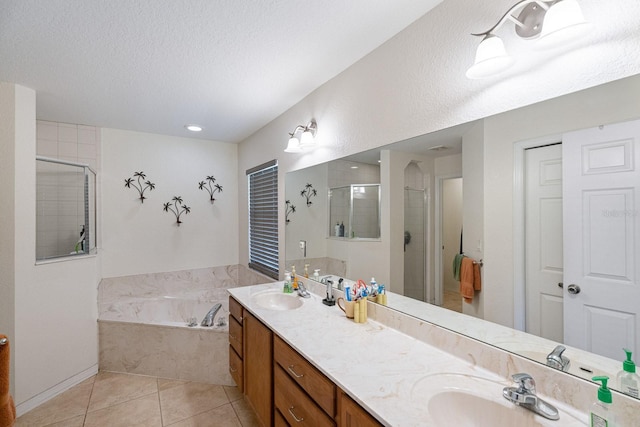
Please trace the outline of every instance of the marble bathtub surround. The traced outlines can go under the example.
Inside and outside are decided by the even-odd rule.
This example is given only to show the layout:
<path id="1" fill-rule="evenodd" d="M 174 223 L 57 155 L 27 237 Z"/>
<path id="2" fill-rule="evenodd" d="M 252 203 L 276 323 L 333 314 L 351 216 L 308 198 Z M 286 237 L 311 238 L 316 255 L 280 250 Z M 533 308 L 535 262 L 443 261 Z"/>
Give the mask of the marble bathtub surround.
<path id="1" fill-rule="evenodd" d="M 255 315 L 267 317 L 277 325 L 284 319 L 291 330 L 285 330 L 283 339 L 307 357 L 316 360 L 317 367 L 331 378 L 362 405 L 391 425 L 399 425 L 383 415 L 388 412 L 394 416 L 393 404 L 387 407 L 390 400 L 411 413 L 414 405 L 422 409 L 415 414 L 417 420 L 423 420 L 424 398 L 412 405 L 410 396 L 406 396 L 419 379 L 434 373 L 451 372 L 456 369 L 466 375 L 484 376 L 495 379 L 503 385 L 512 385 L 511 376 L 519 372 L 529 373 L 536 381 L 538 393 L 546 399 L 559 403 L 560 407 L 586 422 L 586 414 L 597 393 L 597 384 L 561 373 L 551 368 L 403 313 L 372 303 L 368 305 L 369 322 L 364 325 L 357 325 L 347 321 L 342 311 L 322 305 L 320 300 L 325 292 L 326 286 L 309 281 L 304 281 L 309 290 L 315 294 L 311 304 L 321 306 L 318 317 L 313 316 L 313 324 L 322 325 L 322 330 L 327 331 L 328 321 L 324 319 L 334 314 L 344 320 L 340 327 L 331 329 L 336 332 L 326 337 L 315 337 L 316 342 L 307 342 L 304 333 L 311 333 L 310 326 L 286 318 L 297 314 L 285 312 L 279 315 L 256 309 Z M 621 425 L 632 425 L 637 421 L 640 405 L 639 401 L 614 391 L 614 402 Z M 372 378 L 370 373 L 362 372 L 362 381 L 352 375 L 351 369 L 341 365 L 340 360 L 358 358 L 360 352 L 367 355 L 367 360 L 380 360 L 381 365 Z M 354 349 L 354 354 L 336 354 L 335 349 L 344 349 L 350 346 L 336 343 L 342 333 L 353 333 L 345 323 L 354 325 L 364 338 L 359 351 Z M 264 287 L 256 287 L 230 290 L 233 295 L 246 294 Z M 367 376 L 375 383 L 367 384 Z M 342 292 L 336 291 L 337 298 Z M 389 332 L 389 337 L 382 337 Z"/>
<path id="2" fill-rule="evenodd" d="M 263 283 L 269 279 L 242 266 L 229 266 L 103 279 L 99 286 L 98 298 L 99 314 L 98 326 L 99 340 L 99 368 L 103 370 L 203 382 L 213 384 L 234 385 L 228 370 L 228 298 L 227 289 L 245 284 Z M 198 323 L 216 302 L 222 305 L 216 316 L 213 327 L 187 326 L 191 318 L 195 317 Z"/>

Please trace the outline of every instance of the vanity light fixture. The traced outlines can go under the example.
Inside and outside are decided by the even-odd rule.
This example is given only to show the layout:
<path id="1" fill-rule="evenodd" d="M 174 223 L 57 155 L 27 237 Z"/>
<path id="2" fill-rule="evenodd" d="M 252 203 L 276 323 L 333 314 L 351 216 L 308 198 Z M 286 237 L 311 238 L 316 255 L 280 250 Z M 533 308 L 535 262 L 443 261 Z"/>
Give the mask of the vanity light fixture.
<path id="1" fill-rule="evenodd" d="M 483 38 L 477 49 L 474 64 L 466 71 L 466 76 L 471 79 L 479 79 L 493 76 L 509 68 L 515 61 L 507 52 L 501 39 L 495 34 L 505 22 L 510 21 L 515 24 L 515 32 L 518 37 L 527 40 L 535 40 L 537 47 L 548 48 L 561 45 L 582 35 L 588 26 L 580 8 L 576 0 L 522 0 L 511 7 L 494 26 L 485 32 L 471 34 Z"/>
<path id="2" fill-rule="evenodd" d="M 195 124 L 188 124 L 184 126 L 186 129 L 192 132 L 199 132 L 203 130 L 204 129 L 200 126 Z"/>
<path id="3" fill-rule="evenodd" d="M 290 138 L 286 147 L 285 152 L 294 153 L 299 153 L 315 146 L 315 138 L 317 131 L 317 123 L 312 119 L 306 126 L 302 125 L 297 125 L 293 132 L 289 133 Z"/>

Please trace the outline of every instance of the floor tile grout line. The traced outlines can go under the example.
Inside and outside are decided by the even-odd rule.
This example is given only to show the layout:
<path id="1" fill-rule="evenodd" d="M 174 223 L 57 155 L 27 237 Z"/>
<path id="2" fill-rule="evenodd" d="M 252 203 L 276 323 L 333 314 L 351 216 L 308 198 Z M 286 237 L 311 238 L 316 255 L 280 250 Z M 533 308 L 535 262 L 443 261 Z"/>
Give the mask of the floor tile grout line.
<path id="1" fill-rule="evenodd" d="M 164 421 L 162 407 L 162 402 L 160 396 L 160 388 L 159 379 L 157 376 L 156 381 L 157 393 L 157 397 L 159 406 L 160 414 L 161 426 L 165 427 Z"/>
<path id="2" fill-rule="evenodd" d="M 83 421 L 82 425 L 85 426 L 88 412 L 89 406 L 91 402 L 91 397 L 93 396 L 93 392 L 95 385 L 97 374 L 93 376 L 93 381 L 91 385 L 91 390 L 89 394 L 89 398 L 84 412 Z"/>

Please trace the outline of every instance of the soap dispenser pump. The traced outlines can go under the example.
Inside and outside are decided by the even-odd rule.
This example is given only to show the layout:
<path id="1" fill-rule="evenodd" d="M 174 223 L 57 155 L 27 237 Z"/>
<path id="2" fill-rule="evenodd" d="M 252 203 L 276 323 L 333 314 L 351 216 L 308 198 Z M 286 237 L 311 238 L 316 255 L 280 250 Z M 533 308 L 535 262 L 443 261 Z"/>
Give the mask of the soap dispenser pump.
<path id="1" fill-rule="evenodd" d="M 590 414 L 589 425 L 592 427 L 615 427 L 615 418 L 612 407 L 612 394 L 610 390 L 607 386 L 607 383 L 610 377 L 604 376 L 597 376 L 592 378 L 593 381 L 598 381 L 602 383 L 598 390 L 597 401 L 593 403 Z"/>
<path id="2" fill-rule="evenodd" d="M 632 359 L 632 352 L 627 349 L 623 349 L 626 354 L 626 359 L 623 363 L 623 370 L 618 373 L 617 378 L 617 382 L 619 385 L 622 392 L 633 397 L 638 398 L 639 396 L 639 390 L 640 378 L 636 372 L 636 366 Z"/>

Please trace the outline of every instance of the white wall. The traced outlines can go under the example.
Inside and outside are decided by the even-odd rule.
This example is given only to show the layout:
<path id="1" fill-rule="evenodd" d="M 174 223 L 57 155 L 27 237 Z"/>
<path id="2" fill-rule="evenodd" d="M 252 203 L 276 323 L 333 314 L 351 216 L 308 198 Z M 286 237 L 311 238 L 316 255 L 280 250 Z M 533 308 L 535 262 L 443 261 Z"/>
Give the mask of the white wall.
<path id="1" fill-rule="evenodd" d="M 15 91 L 15 98 L 2 96 L 3 111 L 9 102 L 14 104 L 15 131 L 13 141 L 3 140 L 3 145 L 13 143 L 15 172 L 14 201 L 14 246 L 7 246 L 3 238 L 3 252 L 13 257 L 13 281 L 10 272 L 2 272 L 3 282 L 12 287 L 15 296 L 13 349 L 14 397 L 19 411 L 33 399 L 80 373 L 97 369 L 97 332 L 96 328 L 97 310 L 96 302 L 98 277 L 98 257 L 91 257 L 35 266 L 35 239 L 36 231 L 35 208 L 35 164 L 36 146 L 35 91 L 16 85 L 2 84 L 3 95 Z M 12 182 L 2 180 L 3 192 L 11 192 L 6 186 Z M 3 117 L 3 127 L 10 118 Z"/>
<path id="2" fill-rule="evenodd" d="M 459 292 L 459 281 L 454 279 L 452 266 L 455 255 L 459 253 L 462 227 L 463 199 L 462 186 L 463 182 L 462 178 L 445 179 L 442 183 L 442 217 L 443 269 L 443 288 L 450 291 Z"/>
<path id="3" fill-rule="evenodd" d="M 103 277 L 108 277 L 238 264 L 238 224 L 237 145 L 204 140 L 166 136 L 112 129 L 102 129 L 102 192 L 103 198 L 102 217 L 103 239 L 101 249 L 103 260 Z M 125 188 L 125 179 L 140 171 L 146 173 L 146 179 L 157 185 L 154 190 L 144 192 L 146 199 L 142 204 L 135 188 Z M 182 224 L 178 227 L 174 214 L 163 211 L 163 204 L 180 195 L 191 212 L 180 217 Z M 216 201 L 211 205 L 207 191 L 198 189 L 198 183 L 212 174 L 224 190 L 214 195 Z"/>
<path id="4" fill-rule="evenodd" d="M 506 0 L 495 1 L 447 0 L 357 63 L 312 93 L 286 112 L 240 144 L 239 151 L 240 213 L 240 261 L 247 263 L 247 203 L 244 170 L 273 159 L 279 160 L 280 206 L 284 206 L 283 176 L 286 172 L 491 115 L 638 73 L 640 69 L 640 28 L 637 24 L 637 17 L 640 13 L 640 2 L 630 0 L 616 1 L 616 7 L 604 7 L 596 0 L 584 0 L 580 2 L 586 17 L 595 24 L 591 32 L 573 49 L 537 54 L 542 61 L 518 66 L 500 78 L 477 81 L 467 80 L 464 74 L 472 60 L 479 40 L 468 34 L 489 28 L 514 2 Z M 320 147 L 311 153 L 299 154 L 284 153 L 288 132 L 299 123 L 307 122 L 313 116 L 318 124 L 317 141 Z M 284 254 L 284 225 L 280 224 L 280 252 Z"/>

